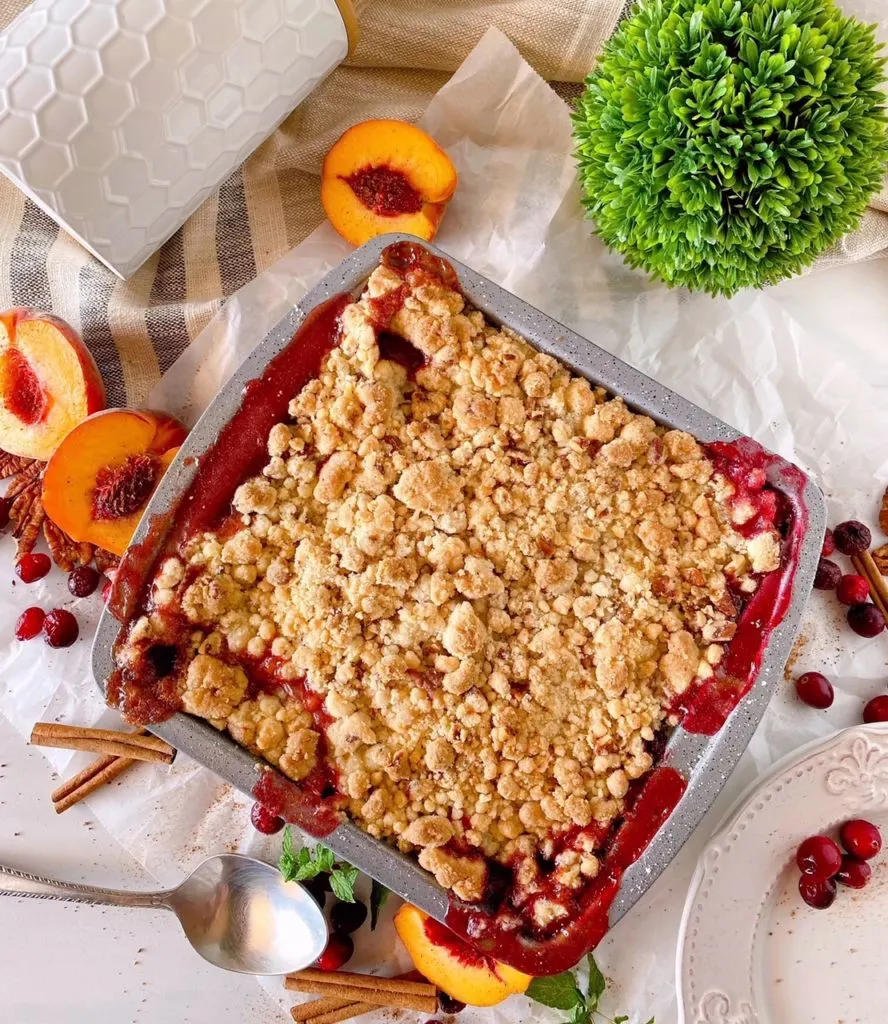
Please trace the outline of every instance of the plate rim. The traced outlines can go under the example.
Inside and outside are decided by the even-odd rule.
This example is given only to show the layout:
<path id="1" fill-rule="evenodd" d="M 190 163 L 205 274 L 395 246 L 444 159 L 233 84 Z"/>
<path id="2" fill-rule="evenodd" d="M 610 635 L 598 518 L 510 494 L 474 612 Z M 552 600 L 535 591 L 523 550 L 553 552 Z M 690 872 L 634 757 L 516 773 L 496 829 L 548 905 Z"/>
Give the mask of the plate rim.
<path id="1" fill-rule="evenodd" d="M 811 758 L 827 754 L 841 746 L 853 743 L 855 739 L 877 736 L 885 739 L 888 735 L 888 723 L 862 723 L 838 730 L 825 737 L 819 737 L 807 742 L 778 758 L 762 775 L 758 776 L 745 787 L 720 819 L 700 852 L 688 886 L 678 930 L 675 957 L 675 984 L 678 1024 L 698 1024 L 692 1017 L 697 1008 L 686 1006 L 687 988 L 684 972 L 684 956 L 691 916 L 695 901 L 707 872 L 707 864 L 714 848 L 719 845 L 761 793 L 777 780 Z M 752 1017 L 722 1017 L 718 1024 L 774 1024 L 769 1019 L 760 1017 L 752 1007 L 746 1007 L 753 1013 Z"/>

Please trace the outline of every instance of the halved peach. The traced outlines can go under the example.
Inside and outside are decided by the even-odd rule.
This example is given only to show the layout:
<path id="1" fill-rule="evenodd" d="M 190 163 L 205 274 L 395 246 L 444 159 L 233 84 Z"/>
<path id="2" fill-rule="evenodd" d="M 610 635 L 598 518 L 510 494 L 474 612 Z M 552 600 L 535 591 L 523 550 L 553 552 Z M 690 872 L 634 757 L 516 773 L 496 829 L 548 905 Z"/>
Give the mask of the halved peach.
<path id="1" fill-rule="evenodd" d="M 323 206 L 334 228 L 348 241 L 357 246 L 378 235 L 390 232 L 407 232 L 429 241 L 434 238 L 448 202 L 453 195 L 458 181 L 457 171 L 449 157 L 428 134 L 411 123 L 381 119 L 362 122 L 347 130 L 329 151 L 323 165 L 321 191 Z"/>
<path id="2" fill-rule="evenodd" d="M 43 477 L 43 504 L 49 518 L 76 541 L 91 543 L 121 556 L 126 550 L 147 503 L 188 432 L 179 421 L 165 413 L 142 410 L 113 409 L 93 415 L 70 432 L 50 459 Z"/>
<path id="3" fill-rule="evenodd" d="M 89 415 L 105 407 L 105 391 L 98 368 L 91 354 L 75 331 L 65 322 L 49 314 L 19 307 L 0 313 L 0 448 L 12 454 L 43 461 L 47 460 L 67 433 Z"/>
<path id="4" fill-rule="evenodd" d="M 394 920 L 396 931 L 407 949 L 417 969 L 430 981 L 453 998 L 470 1005 L 491 1006 L 501 1002 L 511 995 L 525 992 L 532 978 L 480 952 L 417 907 L 405 903 L 397 913 Z"/>

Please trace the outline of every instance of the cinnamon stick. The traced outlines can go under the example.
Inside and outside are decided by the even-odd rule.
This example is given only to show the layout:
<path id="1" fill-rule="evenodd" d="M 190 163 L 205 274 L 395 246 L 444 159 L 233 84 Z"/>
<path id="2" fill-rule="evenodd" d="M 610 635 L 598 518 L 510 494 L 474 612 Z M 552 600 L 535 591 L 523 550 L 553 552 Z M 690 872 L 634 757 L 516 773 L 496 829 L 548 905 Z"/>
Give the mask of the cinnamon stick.
<path id="1" fill-rule="evenodd" d="M 83 770 L 64 782 L 52 792 L 51 798 L 54 803 L 61 801 L 117 760 L 114 755 L 103 755 L 90 762 Z M 129 735 L 142 735 L 146 734 L 146 729 L 140 729 Z"/>
<path id="2" fill-rule="evenodd" d="M 91 751 L 107 755 L 167 764 L 172 764 L 175 752 L 168 744 L 154 736 L 64 725 L 56 723 L 37 723 L 34 727 L 30 741 L 34 745 Z"/>
<path id="3" fill-rule="evenodd" d="M 108 784 L 137 762 L 133 758 L 121 757 L 113 757 L 107 765 L 76 788 L 60 799 L 54 802 L 54 808 L 57 814 L 62 813 L 84 799 L 103 786 Z"/>
<path id="4" fill-rule="evenodd" d="M 357 1005 L 347 998 L 333 997 L 327 997 L 298 1004 L 291 1008 L 291 1015 L 298 1024 L 309 1021 L 324 1014 Z M 372 1004 L 366 1005 L 373 1005 L 374 1010 L 379 1008 Z"/>
<path id="5" fill-rule="evenodd" d="M 435 995 L 436 989 L 430 982 L 412 980 L 405 977 L 382 977 L 375 975 L 338 971 L 324 971 L 308 968 L 286 976 L 285 987 L 297 991 L 313 991 L 300 987 L 305 984 L 311 984 L 323 987 L 356 988 L 380 993 L 403 994 L 411 994 L 419 996 Z"/>
<path id="6" fill-rule="evenodd" d="M 366 1003 L 347 1003 L 339 1008 L 326 1011 L 310 1017 L 296 1017 L 296 1011 L 301 1007 L 292 1007 L 291 1012 L 295 1021 L 304 1021 L 313 1024 L 336 1024 L 379 1009 L 379 1004 Z M 325 1002 L 324 999 L 317 1002 Z M 303 1004 L 309 1006 L 314 1004 Z"/>
<path id="7" fill-rule="evenodd" d="M 325 972 L 309 969 L 285 977 L 285 987 L 290 990 L 321 993 L 325 997 L 291 1007 L 291 1014 L 295 1022 L 309 1022 L 313 1024 L 335 1024 L 383 1006 L 433 1013 L 437 1011 L 437 991 L 434 985 L 417 979 L 422 977 L 415 970 L 392 978 L 346 972 Z"/>
<path id="8" fill-rule="evenodd" d="M 888 584 L 876 565 L 869 550 L 856 555 L 852 556 L 851 560 L 857 572 L 865 577 L 868 583 L 872 600 L 888 621 Z"/>

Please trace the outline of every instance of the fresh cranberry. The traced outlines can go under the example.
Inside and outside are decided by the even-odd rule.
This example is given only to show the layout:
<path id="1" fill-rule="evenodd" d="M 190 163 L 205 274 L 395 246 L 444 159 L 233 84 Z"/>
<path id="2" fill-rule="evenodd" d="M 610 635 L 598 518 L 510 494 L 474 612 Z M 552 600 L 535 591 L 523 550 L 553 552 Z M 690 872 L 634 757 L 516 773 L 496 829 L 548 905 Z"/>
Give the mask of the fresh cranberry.
<path id="1" fill-rule="evenodd" d="M 880 695 L 870 700 L 865 706 L 863 712 L 863 721 L 868 724 L 883 722 L 888 722 L 888 695 Z"/>
<path id="2" fill-rule="evenodd" d="M 440 1010 L 447 1014 L 456 1014 L 461 1012 L 467 1006 L 464 1002 L 457 1000 L 442 991 L 441 991 L 438 998 Z"/>
<path id="3" fill-rule="evenodd" d="M 863 819 L 852 819 L 844 824 L 840 831 L 840 841 L 848 853 L 861 860 L 870 860 L 880 852 L 882 845 L 882 838 L 879 828 L 870 822 Z"/>
<path id="4" fill-rule="evenodd" d="M 841 603 L 850 606 L 868 602 L 870 595 L 868 580 L 863 576 L 855 574 L 848 574 L 841 577 L 836 588 L 836 596 Z"/>
<path id="5" fill-rule="evenodd" d="M 880 634 L 886 627 L 885 619 L 882 613 L 873 603 L 862 603 L 850 607 L 847 613 L 847 620 L 849 625 L 855 633 L 866 638 L 871 638 Z"/>
<path id="6" fill-rule="evenodd" d="M 833 877 L 841 866 L 842 853 L 839 847 L 830 837 L 815 834 L 802 842 L 797 850 L 796 861 L 799 869 L 804 876 L 815 881 L 822 881 Z"/>
<path id="7" fill-rule="evenodd" d="M 90 566 L 79 566 L 69 574 L 67 582 L 69 591 L 76 597 L 83 598 L 90 596 L 97 589 L 100 579 L 100 574 Z"/>
<path id="8" fill-rule="evenodd" d="M 869 549 L 872 538 L 871 532 L 866 525 L 858 521 L 851 520 L 842 523 L 835 527 L 833 532 L 834 542 L 839 551 L 847 556 L 858 554 Z"/>
<path id="9" fill-rule="evenodd" d="M 805 903 L 816 909 L 826 909 L 832 905 L 836 896 L 837 888 L 835 880 L 832 878 L 816 881 L 807 876 L 803 875 L 799 880 L 799 892 Z"/>
<path id="10" fill-rule="evenodd" d="M 102 591 L 102 599 L 103 603 L 107 604 L 111 596 L 113 585 L 113 581 L 109 580 L 104 584 Z"/>
<path id="11" fill-rule="evenodd" d="M 24 583 L 28 584 L 38 581 L 48 574 L 52 565 L 50 557 L 43 553 L 31 553 L 23 556 L 16 564 L 15 571 L 18 576 Z"/>
<path id="12" fill-rule="evenodd" d="M 354 952 L 354 943 L 350 936 L 333 932 L 324 950 L 313 965 L 318 969 L 324 971 L 336 971 L 350 959 Z"/>
<path id="13" fill-rule="evenodd" d="M 821 558 L 818 564 L 813 585 L 815 589 L 822 590 L 834 590 L 842 576 L 841 568 L 834 562 L 826 558 Z"/>
<path id="14" fill-rule="evenodd" d="M 8 526 L 10 519 L 10 511 L 11 503 L 7 498 L 0 497 L 0 529 L 4 529 Z"/>
<path id="15" fill-rule="evenodd" d="M 349 934 L 359 929 L 365 921 L 368 914 L 366 906 L 361 902 L 348 903 L 344 902 L 338 902 L 333 907 L 330 914 L 330 921 L 333 932 L 344 934 Z"/>
<path id="16" fill-rule="evenodd" d="M 869 864 L 851 855 L 844 855 L 840 871 L 836 874 L 835 878 L 838 883 L 850 888 L 861 889 L 867 885 L 872 875 L 872 870 Z"/>
<path id="17" fill-rule="evenodd" d="M 258 802 L 253 804 L 250 816 L 251 822 L 256 830 L 262 834 L 271 835 L 277 833 L 284 827 L 285 823 L 284 819 L 276 815 Z"/>
<path id="18" fill-rule="evenodd" d="M 77 639 L 79 632 L 77 620 L 71 612 L 64 609 L 55 609 L 46 616 L 42 629 L 46 643 L 53 648 L 63 648 L 71 646 Z"/>
<path id="19" fill-rule="evenodd" d="M 30 607 L 23 612 L 17 621 L 15 629 L 15 635 L 18 640 L 23 641 L 32 639 L 40 633 L 46 616 L 44 611 L 38 607 Z"/>
<path id="20" fill-rule="evenodd" d="M 832 684 L 823 674 L 816 672 L 807 672 L 795 679 L 795 686 L 799 699 L 813 708 L 826 709 L 832 705 L 834 700 L 834 692 Z"/>
<path id="21" fill-rule="evenodd" d="M 833 531 L 827 528 L 825 532 L 821 554 L 822 558 L 828 558 L 835 552 L 836 546 Z"/>

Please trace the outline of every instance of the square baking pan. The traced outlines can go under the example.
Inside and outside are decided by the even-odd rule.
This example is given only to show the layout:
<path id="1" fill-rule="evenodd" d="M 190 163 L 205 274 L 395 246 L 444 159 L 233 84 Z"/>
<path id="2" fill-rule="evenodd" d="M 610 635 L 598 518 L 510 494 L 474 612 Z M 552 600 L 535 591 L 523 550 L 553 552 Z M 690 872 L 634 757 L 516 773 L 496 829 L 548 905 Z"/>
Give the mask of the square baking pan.
<path id="1" fill-rule="evenodd" d="M 788 570 L 791 590 L 782 621 L 769 633 L 754 684 L 718 731 L 711 736 L 677 727 L 670 736 L 661 760 L 686 777 L 688 788 L 652 840 L 626 872 L 610 912 L 611 925 L 621 918 L 650 886 L 678 852 L 723 787 L 761 719 L 788 658 L 814 578 L 825 527 L 825 509 L 821 492 L 792 465 L 774 456 L 767 472 L 770 486 L 793 497 L 797 529 Z M 430 252 L 447 260 L 456 269 L 466 300 L 494 323 L 509 327 L 535 347 L 554 356 L 575 371 L 663 425 L 687 431 L 703 442 L 742 440 L 741 433 L 468 268 L 434 246 L 422 243 Z M 357 297 L 388 244 L 419 241 L 404 235 L 386 235 L 365 244 L 334 269 L 291 310 L 254 349 L 199 420 L 154 495 L 133 540 L 141 563 L 162 551 L 166 534 L 157 524 L 171 524 L 177 506 L 196 474 L 199 458 L 213 446 L 223 428 L 240 408 L 246 385 L 263 374 L 271 360 L 287 347 L 310 312 L 330 298 L 346 292 Z M 411 857 L 402 854 L 346 820 L 323 840 L 335 853 L 442 922 L 447 918 L 449 894 Z M 267 764 L 203 721 L 182 713 L 150 729 L 245 793 L 250 795 Z M 103 691 L 113 669 L 113 649 L 123 626 L 107 608 L 100 622 L 93 650 L 93 672 Z"/>

